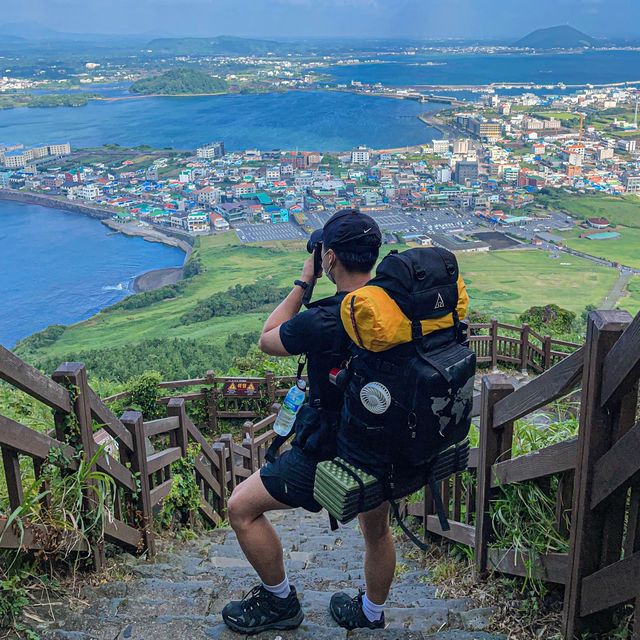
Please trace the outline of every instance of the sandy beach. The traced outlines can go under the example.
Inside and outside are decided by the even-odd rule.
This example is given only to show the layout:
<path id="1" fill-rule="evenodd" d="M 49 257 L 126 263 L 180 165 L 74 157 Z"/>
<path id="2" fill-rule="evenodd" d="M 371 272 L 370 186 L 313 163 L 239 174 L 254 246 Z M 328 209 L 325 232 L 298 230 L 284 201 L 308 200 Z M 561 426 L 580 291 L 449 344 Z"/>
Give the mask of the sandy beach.
<path id="1" fill-rule="evenodd" d="M 175 268 L 171 268 L 151 270 L 136 277 L 133 284 L 133 289 L 135 293 L 140 293 L 153 290 L 176 283 L 182 279 L 183 270 L 180 266 Z"/>

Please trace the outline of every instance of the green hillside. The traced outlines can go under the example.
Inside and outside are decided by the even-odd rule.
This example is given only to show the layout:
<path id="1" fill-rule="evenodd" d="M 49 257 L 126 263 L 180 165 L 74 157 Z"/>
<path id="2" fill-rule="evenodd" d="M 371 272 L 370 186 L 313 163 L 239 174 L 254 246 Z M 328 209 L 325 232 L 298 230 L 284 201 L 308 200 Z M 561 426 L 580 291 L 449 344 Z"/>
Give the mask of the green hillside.
<path id="1" fill-rule="evenodd" d="M 204 72 L 193 69 L 174 69 L 157 76 L 136 81 L 130 88 L 131 93 L 142 95 L 157 95 L 203 94 L 222 93 L 227 90 L 227 82 L 219 78 L 215 78 Z"/>
<path id="2" fill-rule="evenodd" d="M 268 247 L 240 245 L 235 234 L 201 238 L 192 259 L 201 263 L 202 271 L 173 289 L 163 290 L 128 299 L 79 324 L 38 334 L 19 345 L 16 350 L 24 358 L 48 370 L 67 359 L 82 360 L 101 377 L 122 380 L 145 369 L 157 368 L 168 376 L 201 375 L 203 369 L 226 370 L 233 356 L 243 355 L 250 344 L 255 344 L 257 333 L 272 307 L 281 287 L 289 287 L 297 276 L 307 255 L 301 243 L 278 243 Z M 473 309 L 486 312 L 508 321 L 516 321 L 519 314 L 531 306 L 554 303 L 579 313 L 589 304 L 598 305 L 615 282 L 618 272 L 578 258 L 551 258 L 545 251 L 519 251 L 459 255 L 462 272 L 469 285 Z M 231 316 L 217 310 L 221 304 L 239 304 L 238 309 L 250 309 Z M 333 286 L 325 279 L 318 282 L 316 296 L 330 295 Z M 261 287 L 242 289 L 237 296 L 230 287 L 259 283 Z M 136 361 L 125 366 L 120 363 L 132 359 Z M 260 296 L 253 292 L 258 289 L 264 290 Z"/>

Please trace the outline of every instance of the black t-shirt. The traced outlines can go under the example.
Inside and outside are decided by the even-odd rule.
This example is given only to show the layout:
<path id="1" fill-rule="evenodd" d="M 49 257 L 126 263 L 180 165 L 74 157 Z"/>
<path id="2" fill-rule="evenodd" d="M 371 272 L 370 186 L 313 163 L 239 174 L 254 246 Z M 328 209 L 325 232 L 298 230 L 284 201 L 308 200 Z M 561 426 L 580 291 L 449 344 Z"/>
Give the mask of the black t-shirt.
<path id="1" fill-rule="evenodd" d="M 340 319 L 340 304 L 347 293 L 343 292 L 310 304 L 308 308 L 280 326 L 280 336 L 283 346 L 292 355 L 306 354 L 310 390 L 309 397 L 310 405 L 317 399 L 322 408 L 329 411 L 341 411 L 344 394 L 328 380 L 331 369 L 339 368 L 349 356 L 349 339 Z"/>

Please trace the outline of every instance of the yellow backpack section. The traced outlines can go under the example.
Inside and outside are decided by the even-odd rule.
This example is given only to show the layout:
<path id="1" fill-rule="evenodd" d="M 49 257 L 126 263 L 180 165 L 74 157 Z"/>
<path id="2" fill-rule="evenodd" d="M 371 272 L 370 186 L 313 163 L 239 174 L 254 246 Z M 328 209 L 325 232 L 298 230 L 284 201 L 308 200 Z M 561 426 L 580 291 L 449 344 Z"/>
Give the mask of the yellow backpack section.
<path id="1" fill-rule="evenodd" d="M 399 345 L 413 341 L 411 322 L 385 290 L 378 286 L 368 285 L 347 294 L 341 305 L 341 320 L 352 341 L 361 348 L 374 352 L 382 352 Z M 441 317 L 421 321 L 423 335 L 427 335 L 436 331 L 454 326 L 453 314 L 449 313 Z M 458 295 L 457 311 L 459 319 L 464 319 L 468 313 L 469 299 L 463 278 L 459 276 L 457 281 Z"/>

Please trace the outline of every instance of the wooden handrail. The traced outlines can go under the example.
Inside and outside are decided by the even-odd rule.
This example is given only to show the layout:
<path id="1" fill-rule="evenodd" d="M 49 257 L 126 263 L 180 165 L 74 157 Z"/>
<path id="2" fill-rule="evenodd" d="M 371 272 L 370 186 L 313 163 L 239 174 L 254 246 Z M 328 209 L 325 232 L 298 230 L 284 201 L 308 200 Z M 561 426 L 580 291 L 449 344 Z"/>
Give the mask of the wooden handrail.
<path id="1" fill-rule="evenodd" d="M 52 449 L 59 448 L 66 458 L 71 469 L 77 469 L 77 463 L 73 458 L 77 452 L 72 447 L 45 434 L 38 432 L 7 417 L 0 415 L 0 446 L 9 448 L 17 452 L 39 460 L 45 460 Z"/>
<path id="2" fill-rule="evenodd" d="M 133 441 L 131 435 L 127 430 L 122 423 L 109 409 L 95 392 L 89 386 L 89 391 L 91 410 L 94 419 L 103 425 L 105 430 L 113 437 L 120 441 L 129 451 L 133 451 Z"/>
<path id="3" fill-rule="evenodd" d="M 542 407 L 554 401 L 567 395 L 578 386 L 582 372 L 584 350 L 581 348 L 540 376 L 498 402 L 494 408 L 494 427 L 498 427 L 507 423 L 517 420 Z"/>
<path id="4" fill-rule="evenodd" d="M 34 367 L 21 360 L 6 348 L 0 346 L 0 379 L 4 380 L 10 384 L 54 409 L 68 413 L 72 411 L 72 403 L 68 391 L 52 380 L 41 373 Z"/>
<path id="5" fill-rule="evenodd" d="M 522 482 L 542 478 L 576 468 L 577 439 L 571 439 L 544 448 L 494 465 L 492 471 L 492 488 L 516 482 Z"/>
<path id="6" fill-rule="evenodd" d="M 179 418 L 171 416 L 150 421 L 144 423 L 144 430 L 146 437 L 152 437 L 168 433 L 176 430 L 180 427 Z"/>
<path id="7" fill-rule="evenodd" d="M 182 453 L 179 447 L 172 447 L 147 457 L 147 472 L 149 476 L 164 468 L 169 466 L 178 460 L 182 457 Z"/>
<path id="8" fill-rule="evenodd" d="M 603 385 L 601 401 L 601 407 L 605 406 L 615 397 L 621 397 L 640 379 L 640 311 L 606 357 L 603 369 Z"/>

